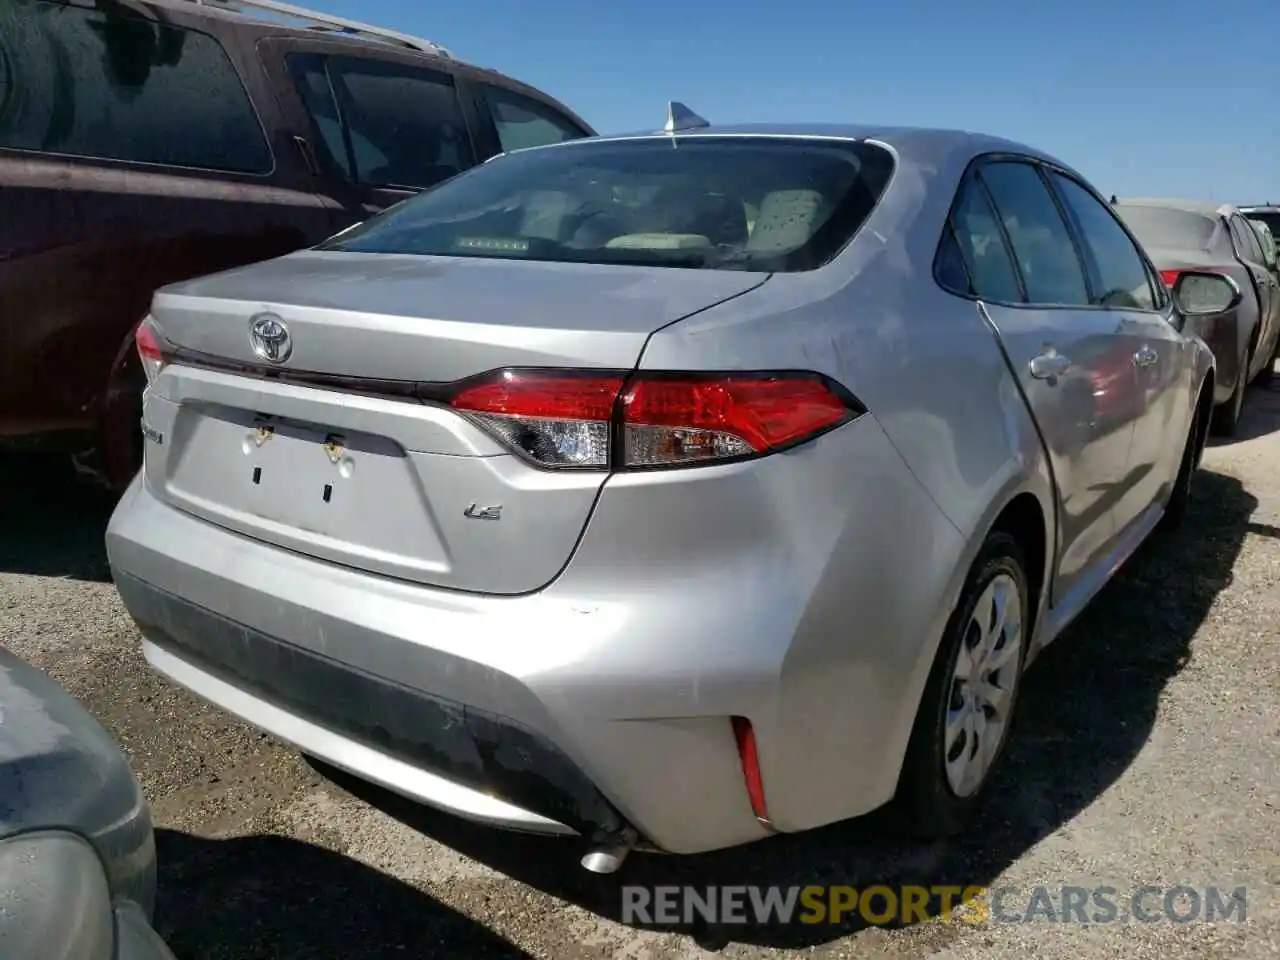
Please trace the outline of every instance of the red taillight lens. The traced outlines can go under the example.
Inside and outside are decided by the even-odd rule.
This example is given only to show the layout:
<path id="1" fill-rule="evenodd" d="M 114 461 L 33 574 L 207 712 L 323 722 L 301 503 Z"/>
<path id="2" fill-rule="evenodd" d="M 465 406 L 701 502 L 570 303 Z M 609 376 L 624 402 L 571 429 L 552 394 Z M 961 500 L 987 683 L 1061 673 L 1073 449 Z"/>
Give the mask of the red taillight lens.
<path id="1" fill-rule="evenodd" d="M 613 373 L 506 370 L 463 386 L 448 402 L 526 457 L 543 466 L 629 469 L 709 463 L 767 454 L 800 443 L 856 417 L 862 410 L 834 386 L 814 374 L 717 374 Z M 612 449 L 613 440 L 621 437 L 621 450 Z"/>
<path id="2" fill-rule="evenodd" d="M 165 360 L 159 339 L 155 332 L 152 328 L 148 319 L 144 319 L 135 330 L 134 338 L 136 347 L 148 384 L 153 384 L 165 364 Z"/>
<path id="3" fill-rule="evenodd" d="M 642 375 L 632 382 L 623 401 L 623 464 L 638 467 L 715 460 L 767 453 L 796 444 L 851 418 L 854 411 L 821 380 L 807 376 L 728 376 L 686 379 Z"/>
<path id="4" fill-rule="evenodd" d="M 623 375 L 604 375 L 503 371 L 491 379 L 465 387 L 450 400 L 451 406 L 466 413 L 511 446 L 542 466 L 608 468 L 612 410 L 624 383 Z"/>

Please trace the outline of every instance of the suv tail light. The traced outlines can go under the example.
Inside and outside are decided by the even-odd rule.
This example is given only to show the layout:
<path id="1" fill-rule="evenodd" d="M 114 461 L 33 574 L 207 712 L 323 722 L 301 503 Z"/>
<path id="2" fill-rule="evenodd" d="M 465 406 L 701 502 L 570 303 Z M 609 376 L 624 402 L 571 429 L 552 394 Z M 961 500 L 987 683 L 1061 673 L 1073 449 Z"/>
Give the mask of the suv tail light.
<path id="1" fill-rule="evenodd" d="M 728 374 L 640 373 L 636 374 L 530 370 L 505 370 L 468 382 L 447 402 L 536 465 L 555 468 L 638 469 L 721 463 L 763 456 L 795 446 L 854 419 L 865 411 L 859 403 L 837 384 L 818 374 L 789 372 Z"/>
<path id="2" fill-rule="evenodd" d="M 166 363 L 159 338 L 152 327 L 149 319 L 144 318 L 135 330 L 134 336 L 136 348 L 147 380 L 148 385 L 153 384 Z"/>

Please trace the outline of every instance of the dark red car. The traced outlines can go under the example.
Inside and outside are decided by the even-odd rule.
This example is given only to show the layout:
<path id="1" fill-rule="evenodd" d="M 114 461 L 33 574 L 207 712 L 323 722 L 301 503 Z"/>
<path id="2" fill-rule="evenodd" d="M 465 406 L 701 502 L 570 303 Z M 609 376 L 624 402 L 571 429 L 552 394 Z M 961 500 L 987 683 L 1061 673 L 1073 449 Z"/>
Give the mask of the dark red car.
<path id="1" fill-rule="evenodd" d="M 566 107 L 536 89 L 491 71 L 467 65 L 434 43 L 264 0 L 217 4 L 187 0 L 8 0 L 0 3 L 0 449 L 63 448 L 87 471 L 122 489 L 140 462 L 139 403 L 143 381 L 131 337 L 158 286 L 308 247 L 373 213 L 505 150 L 592 135 L 592 129 Z M 262 15 L 289 14 L 308 26 L 284 26 Z"/>

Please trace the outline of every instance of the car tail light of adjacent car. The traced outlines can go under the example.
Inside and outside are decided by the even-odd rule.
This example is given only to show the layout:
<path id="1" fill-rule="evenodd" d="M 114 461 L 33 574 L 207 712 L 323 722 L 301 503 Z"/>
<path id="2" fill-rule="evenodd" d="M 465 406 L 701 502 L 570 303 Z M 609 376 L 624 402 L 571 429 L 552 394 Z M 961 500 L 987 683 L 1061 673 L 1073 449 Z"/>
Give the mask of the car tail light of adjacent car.
<path id="1" fill-rule="evenodd" d="M 136 347 L 148 384 L 154 383 L 166 362 L 160 340 L 148 319 L 144 319 L 135 330 L 134 337 Z"/>
<path id="2" fill-rule="evenodd" d="M 1161 279 L 1169 290 L 1173 290 L 1183 273 L 1188 271 L 1173 269 L 1159 271 Z M 1219 273 L 1220 271 L 1210 268 L 1196 268 L 1194 273 Z"/>
<path id="3" fill-rule="evenodd" d="M 504 370 L 469 381 L 448 398 L 448 403 L 526 458 L 543 467 L 636 470 L 726 462 L 763 456 L 806 442 L 861 415 L 863 408 L 846 390 L 821 375 L 805 372 L 727 373 L 599 373 L 590 371 Z"/>

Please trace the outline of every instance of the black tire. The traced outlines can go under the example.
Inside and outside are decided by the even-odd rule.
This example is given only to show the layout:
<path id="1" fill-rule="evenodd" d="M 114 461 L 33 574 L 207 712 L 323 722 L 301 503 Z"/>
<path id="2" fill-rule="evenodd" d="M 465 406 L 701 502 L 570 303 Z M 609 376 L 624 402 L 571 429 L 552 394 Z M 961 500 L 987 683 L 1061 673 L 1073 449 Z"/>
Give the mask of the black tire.
<path id="1" fill-rule="evenodd" d="M 1161 524 L 1170 531 L 1183 525 L 1190 510 L 1191 492 L 1206 440 L 1202 407 L 1198 406 L 1193 416 L 1193 421 L 1184 448 L 1179 469 Z M 1206 396 L 1200 403 L 1211 403 L 1211 396 Z"/>
<path id="2" fill-rule="evenodd" d="M 1273 356 L 1263 367 L 1259 372 L 1254 382 L 1259 386 L 1265 388 L 1271 388 L 1275 380 L 1275 373 L 1274 369 L 1275 359 Z"/>
<path id="3" fill-rule="evenodd" d="M 1015 664 L 1010 665 L 1011 696 L 1006 714 L 1011 718 L 1015 714 L 1023 664 L 1033 622 L 1025 561 L 1017 540 L 1002 531 L 990 533 L 974 562 L 942 640 L 920 703 L 894 804 L 905 828 L 918 838 L 931 839 L 950 836 L 960 831 L 980 804 L 1000 762 L 1010 735 L 1011 723 L 1006 721 L 993 757 L 976 789 L 960 797 L 952 787 L 946 773 L 945 722 L 954 695 L 952 679 L 962 644 L 967 644 L 973 612 L 988 585 L 998 576 L 1007 575 L 1016 583 L 1021 610 L 1022 638 Z"/>
<path id="4" fill-rule="evenodd" d="M 1226 438 L 1234 436 L 1238 428 L 1248 382 L 1248 370 L 1251 363 L 1251 353 L 1247 353 L 1242 360 L 1236 386 L 1231 396 L 1226 402 L 1215 407 L 1212 414 L 1211 431 L 1214 436 Z"/>

